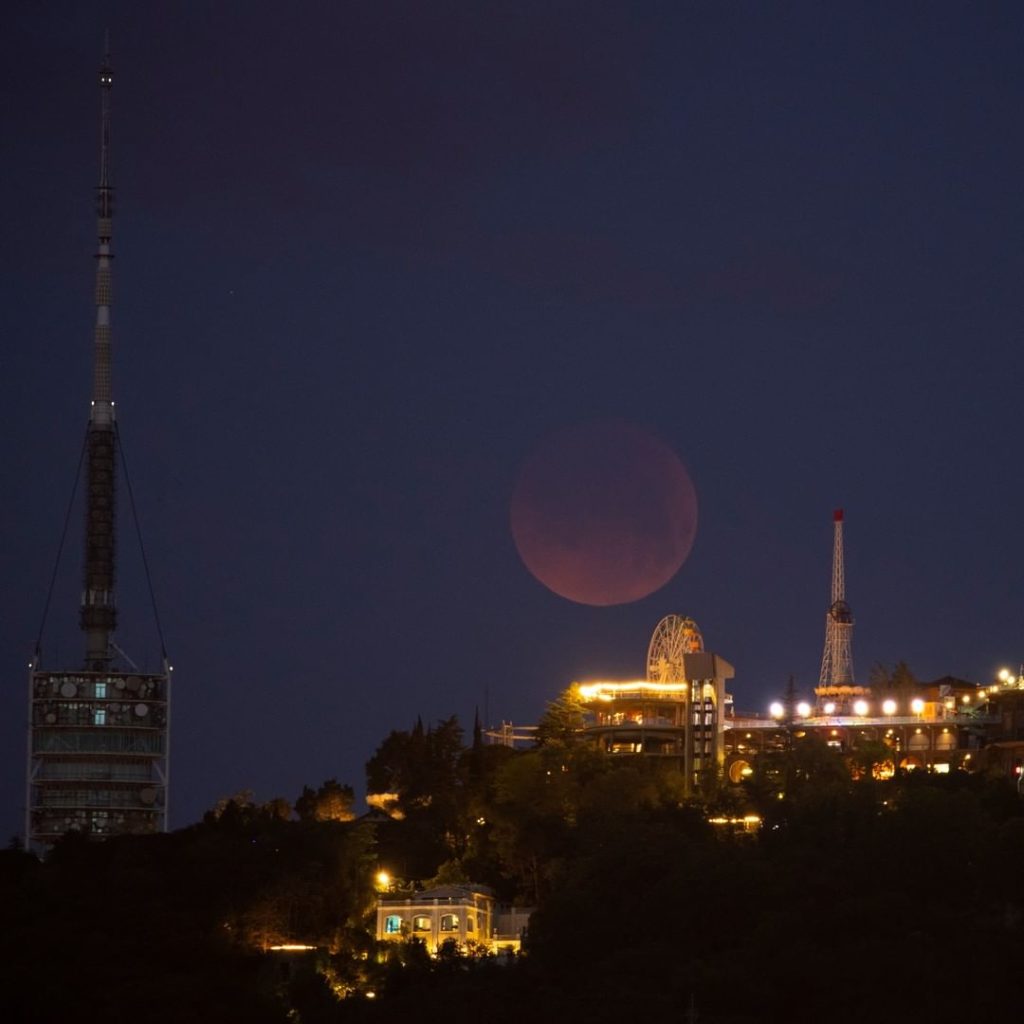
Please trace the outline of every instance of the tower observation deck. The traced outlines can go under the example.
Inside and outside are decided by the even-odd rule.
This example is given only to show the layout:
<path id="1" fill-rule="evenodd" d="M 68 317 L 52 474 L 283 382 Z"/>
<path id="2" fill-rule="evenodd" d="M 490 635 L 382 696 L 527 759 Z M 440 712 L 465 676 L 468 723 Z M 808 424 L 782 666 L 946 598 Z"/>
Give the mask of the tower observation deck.
<path id="1" fill-rule="evenodd" d="M 161 650 L 162 672 L 146 673 L 118 665 L 113 637 L 117 622 L 115 594 L 116 542 L 116 483 L 119 448 L 111 375 L 112 229 L 114 210 L 111 159 L 111 101 L 113 70 L 108 51 L 100 67 L 100 174 L 96 192 L 97 231 L 93 383 L 86 438 L 85 537 L 80 623 L 85 640 L 84 663 L 74 671 L 43 668 L 40 639 L 31 664 L 26 810 L 26 847 L 43 851 L 65 832 L 77 831 L 98 839 L 117 834 L 165 831 L 167 824 L 170 669 Z"/>

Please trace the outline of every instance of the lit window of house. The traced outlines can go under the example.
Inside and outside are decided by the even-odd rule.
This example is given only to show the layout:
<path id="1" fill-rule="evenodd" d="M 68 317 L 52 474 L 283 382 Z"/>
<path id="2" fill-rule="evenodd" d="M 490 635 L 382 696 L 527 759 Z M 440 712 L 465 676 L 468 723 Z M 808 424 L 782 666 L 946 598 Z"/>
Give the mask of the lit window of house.
<path id="1" fill-rule="evenodd" d="M 385 933 L 390 934 L 398 934 L 401 932 L 402 920 L 399 915 L 389 915 L 385 921 Z"/>
<path id="2" fill-rule="evenodd" d="M 429 916 L 423 915 L 418 915 L 413 918 L 413 932 L 431 932 L 431 920 Z"/>
<path id="3" fill-rule="evenodd" d="M 452 914 L 446 914 L 441 916 L 440 923 L 440 931 L 445 932 L 454 932 L 459 930 L 459 920 L 458 915 Z"/>

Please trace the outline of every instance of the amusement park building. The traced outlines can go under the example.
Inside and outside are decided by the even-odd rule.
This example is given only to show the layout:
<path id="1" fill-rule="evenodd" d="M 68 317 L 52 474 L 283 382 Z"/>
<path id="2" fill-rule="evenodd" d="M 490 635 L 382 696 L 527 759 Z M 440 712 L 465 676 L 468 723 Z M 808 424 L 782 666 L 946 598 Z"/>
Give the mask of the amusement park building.
<path id="1" fill-rule="evenodd" d="M 913 692 L 875 692 L 868 686 L 827 683 L 815 689 L 815 702 L 777 701 L 767 715 L 736 711 L 724 683 L 733 677 L 733 667 L 718 655 L 705 651 L 700 631 L 693 620 L 670 614 L 657 625 L 648 653 L 647 679 L 634 681 L 602 681 L 573 684 L 588 714 L 584 732 L 599 748 L 614 756 L 637 755 L 674 761 L 682 772 L 689 792 L 705 791 L 720 776 L 736 784 L 752 773 L 761 754 L 784 751 L 795 741 L 812 735 L 844 755 L 867 743 L 881 743 L 892 752 L 880 769 L 883 774 L 899 769 L 944 773 L 956 770 L 987 770 L 1019 778 L 1024 760 L 1024 681 L 1009 675 L 987 687 L 949 677 L 915 687 Z"/>

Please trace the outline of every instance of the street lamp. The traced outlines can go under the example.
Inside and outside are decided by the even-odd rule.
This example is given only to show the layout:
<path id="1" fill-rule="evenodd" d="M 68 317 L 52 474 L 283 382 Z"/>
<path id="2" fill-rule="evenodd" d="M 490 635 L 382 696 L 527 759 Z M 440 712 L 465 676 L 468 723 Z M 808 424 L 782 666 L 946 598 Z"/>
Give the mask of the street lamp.
<path id="1" fill-rule="evenodd" d="M 1015 686 L 1020 687 L 1024 686 L 1024 665 L 1021 665 L 1016 676 L 1007 668 L 1003 668 L 998 672 L 997 677 L 1001 682 L 1008 686 Z"/>
<path id="2" fill-rule="evenodd" d="M 867 716 L 869 709 L 868 703 L 863 700 L 857 700 L 854 704 L 853 709 L 856 715 L 861 716 Z"/>
<path id="3" fill-rule="evenodd" d="M 887 715 L 891 715 L 895 714 L 897 707 L 896 703 L 893 699 L 888 699 L 883 702 L 882 707 L 883 713 Z"/>

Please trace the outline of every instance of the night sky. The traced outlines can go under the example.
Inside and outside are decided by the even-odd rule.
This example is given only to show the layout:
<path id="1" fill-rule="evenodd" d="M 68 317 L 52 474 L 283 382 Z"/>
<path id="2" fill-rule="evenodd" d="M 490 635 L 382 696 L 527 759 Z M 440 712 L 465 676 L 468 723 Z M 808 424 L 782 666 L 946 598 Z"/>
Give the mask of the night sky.
<path id="1" fill-rule="evenodd" d="M 805 696 L 817 681 L 829 594 L 833 507 L 846 508 L 847 594 L 855 615 L 855 671 L 904 659 L 921 679 L 951 674 L 981 682 L 1022 658 L 1024 328 L 1024 5 L 683 2 L 248 3 L 21 3 L 6 18 L 2 121 L 5 216 L 2 377 L 5 382 L 0 633 L 3 836 L 22 830 L 27 674 L 87 419 L 92 341 L 99 58 L 108 25 L 114 54 L 114 394 L 174 675 L 171 820 L 178 827 L 241 787 L 266 800 L 334 776 L 363 792 L 363 764 L 389 730 L 454 714 L 530 723 L 571 679 L 641 675 L 651 630 L 667 612 L 695 617 L 709 647 L 734 663 L 736 705 L 761 711 L 793 675 Z M 555 431 L 608 417 L 638 424 L 667 443 L 686 464 L 700 499 L 699 529 L 690 559 L 663 589 L 629 606 L 583 607 L 548 592 L 521 564 L 509 528 L 509 502 L 521 466 Z M 159 650 L 127 506 L 121 506 L 119 643 L 138 663 L 156 670 Z M 78 668 L 85 648 L 77 630 L 83 512 L 75 509 L 44 641 L 44 666 Z"/>

